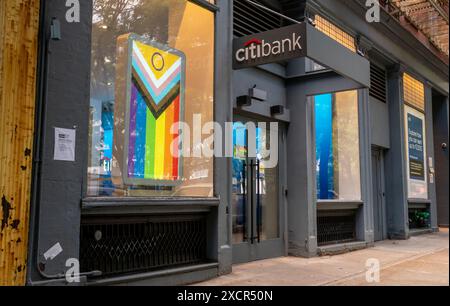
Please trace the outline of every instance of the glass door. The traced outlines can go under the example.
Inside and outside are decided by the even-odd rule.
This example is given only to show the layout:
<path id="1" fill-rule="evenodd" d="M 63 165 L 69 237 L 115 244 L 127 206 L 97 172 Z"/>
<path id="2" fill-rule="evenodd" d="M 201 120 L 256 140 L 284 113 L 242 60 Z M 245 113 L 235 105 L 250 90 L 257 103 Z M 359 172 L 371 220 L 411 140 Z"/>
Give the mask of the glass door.
<path id="1" fill-rule="evenodd" d="M 281 216 L 284 198 L 280 192 L 283 188 L 280 177 L 280 158 L 275 166 L 269 161 L 274 148 L 270 149 L 271 141 L 271 136 L 268 123 L 262 128 L 255 122 L 248 118 L 238 117 L 234 123 L 233 132 L 233 172 L 232 221 L 233 259 L 235 263 L 244 262 L 284 255 L 284 243 L 282 237 L 284 221 Z M 279 157 L 281 135 L 277 133 L 278 141 L 271 142 L 277 144 L 276 153 Z M 255 133 L 249 133 L 248 124 L 255 126 Z M 255 154 L 250 155 L 252 143 L 255 147 Z M 252 136 L 256 139 L 248 139 Z"/>

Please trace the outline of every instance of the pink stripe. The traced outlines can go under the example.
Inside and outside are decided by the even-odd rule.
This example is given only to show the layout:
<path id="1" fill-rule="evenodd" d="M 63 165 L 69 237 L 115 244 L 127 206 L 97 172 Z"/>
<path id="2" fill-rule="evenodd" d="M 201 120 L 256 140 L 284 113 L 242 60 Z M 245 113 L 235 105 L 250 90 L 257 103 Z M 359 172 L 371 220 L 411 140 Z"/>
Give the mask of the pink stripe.
<path id="1" fill-rule="evenodd" d="M 161 93 L 167 86 L 181 71 L 181 66 L 179 66 L 167 80 L 162 84 L 160 88 L 157 88 L 155 84 L 152 81 L 150 77 L 146 71 L 143 65 L 137 56 L 133 55 L 134 56 L 139 67 L 146 78 L 147 82 L 149 83 L 152 88 L 153 91 L 158 95 L 162 94 Z"/>

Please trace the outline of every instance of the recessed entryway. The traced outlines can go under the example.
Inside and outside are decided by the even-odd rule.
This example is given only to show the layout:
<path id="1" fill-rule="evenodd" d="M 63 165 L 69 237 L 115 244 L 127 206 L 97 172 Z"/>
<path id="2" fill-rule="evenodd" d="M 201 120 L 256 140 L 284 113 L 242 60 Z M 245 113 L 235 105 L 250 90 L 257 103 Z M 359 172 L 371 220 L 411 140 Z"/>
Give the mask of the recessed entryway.
<path id="1" fill-rule="evenodd" d="M 384 154 L 383 150 L 377 147 L 372 147 L 372 194 L 373 198 L 374 232 L 374 237 L 375 241 L 379 241 L 383 240 L 387 238 L 386 232 L 386 218 L 385 195 L 385 189 L 384 166 Z"/>
<path id="2" fill-rule="evenodd" d="M 435 91 L 433 91 L 433 98 L 432 102 L 433 112 L 433 125 L 434 147 L 434 165 L 429 166 L 432 171 L 430 174 L 435 176 L 437 212 L 438 225 L 448 227 L 449 223 L 449 167 L 448 128 L 449 120 L 448 97 L 442 95 Z"/>
<path id="3" fill-rule="evenodd" d="M 284 219 L 283 206 L 284 199 L 282 179 L 282 162 L 275 167 L 266 166 L 268 157 L 262 157 L 261 150 L 269 148 L 272 144 L 271 137 L 278 137 L 278 149 L 282 148 L 283 137 L 281 137 L 282 129 L 274 135 L 269 129 L 270 124 L 266 124 L 267 129 L 263 130 L 258 123 L 258 120 L 235 115 L 235 121 L 233 127 L 233 149 L 234 155 L 232 163 L 232 184 L 233 188 L 232 201 L 232 225 L 233 263 L 239 263 L 280 256 L 284 255 L 285 249 L 283 230 Z M 248 132 L 248 123 L 256 125 L 256 141 L 248 138 L 252 134 Z M 256 157 L 249 157 L 249 147 L 252 143 L 256 144 Z"/>

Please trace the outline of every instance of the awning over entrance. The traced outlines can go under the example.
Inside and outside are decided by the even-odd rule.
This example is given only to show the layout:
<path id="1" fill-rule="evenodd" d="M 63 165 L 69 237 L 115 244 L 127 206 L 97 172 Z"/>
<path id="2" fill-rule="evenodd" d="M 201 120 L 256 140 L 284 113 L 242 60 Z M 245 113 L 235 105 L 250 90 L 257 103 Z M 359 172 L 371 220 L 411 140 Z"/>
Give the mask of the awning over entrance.
<path id="1" fill-rule="evenodd" d="M 326 35 L 307 22 L 296 24 L 268 31 L 237 38 L 233 40 L 233 68 L 237 70 L 272 63 L 281 62 L 304 57 L 309 58 L 323 66 L 331 69 L 338 73 L 355 81 L 365 87 L 370 87 L 370 63 L 366 58 L 350 50 Z"/>
<path id="2" fill-rule="evenodd" d="M 370 62 L 364 57 L 350 50 L 315 28 L 311 25 L 307 23 L 307 57 L 324 66 L 334 70 L 338 73 L 355 81 L 365 87 L 370 87 Z"/>

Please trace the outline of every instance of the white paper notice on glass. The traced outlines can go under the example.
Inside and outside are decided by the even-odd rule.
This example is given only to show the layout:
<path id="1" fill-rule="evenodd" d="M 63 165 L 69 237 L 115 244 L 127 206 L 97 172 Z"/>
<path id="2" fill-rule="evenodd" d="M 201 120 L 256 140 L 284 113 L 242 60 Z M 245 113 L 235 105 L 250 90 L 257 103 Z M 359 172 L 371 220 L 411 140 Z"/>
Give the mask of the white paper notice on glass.
<path id="1" fill-rule="evenodd" d="M 54 160 L 63 161 L 75 161 L 75 148 L 76 134 L 76 130 L 74 129 L 55 128 L 55 141 L 54 156 Z"/>

